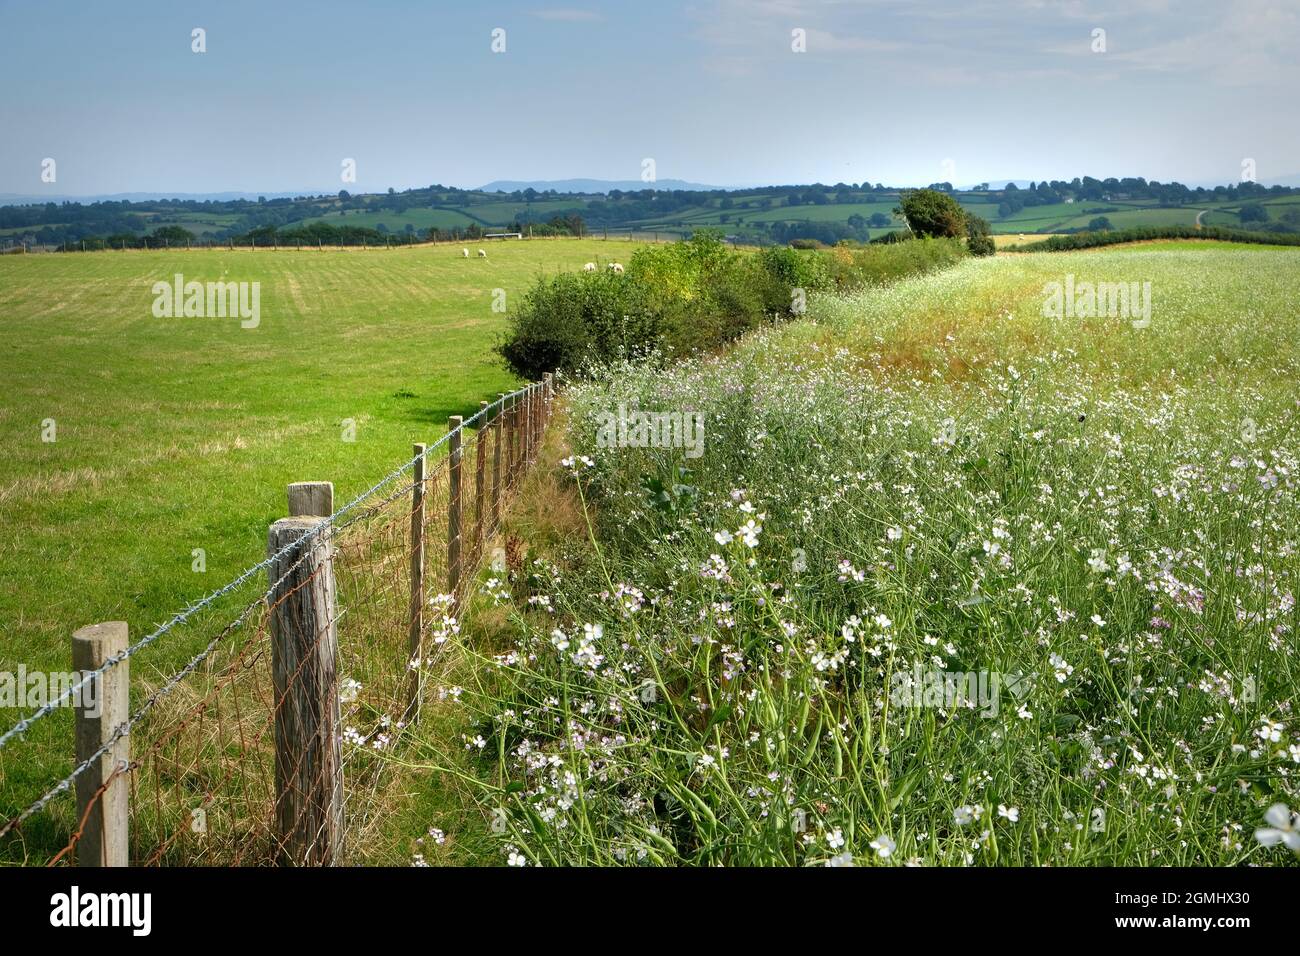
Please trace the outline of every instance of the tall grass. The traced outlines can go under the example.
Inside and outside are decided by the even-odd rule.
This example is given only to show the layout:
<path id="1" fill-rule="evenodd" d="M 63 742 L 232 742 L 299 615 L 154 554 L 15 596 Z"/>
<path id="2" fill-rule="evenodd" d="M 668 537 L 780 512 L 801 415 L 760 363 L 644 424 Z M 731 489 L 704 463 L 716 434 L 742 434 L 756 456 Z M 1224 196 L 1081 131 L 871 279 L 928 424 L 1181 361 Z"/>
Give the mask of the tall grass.
<path id="1" fill-rule="evenodd" d="M 1224 865 L 1289 862 L 1289 852 L 1254 839 L 1272 804 L 1297 805 L 1300 762 L 1294 599 L 1300 552 L 1294 298 L 1300 273 L 1292 255 L 1211 251 L 1141 256 L 1107 253 L 1071 259 L 1073 270 L 1119 279 L 1143 270 L 1158 290 L 1152 325 L 1043 319 L 1041 288 L 1061 262 L 1048 256 L 972 262 L 872 294 L 814 302 L 815 319 L 751 335 L 725 355 L 664 365 L 621 363 L 570 389 L 566 504 L 578 517 L 569 534 L 531 542 L 532 552 L 484 586 L 496 634 L 463 692 L 464 744 L 483 776 L 480 800 L 510 864 L 1029 864 Z M 600 447 L 600 416 L 619 406 L 699 412 L 707 425 L 705 454 L 686 460 L 680 449 Z M 942 675 L 970 675 L 965 697 L 945 691 Z"/>

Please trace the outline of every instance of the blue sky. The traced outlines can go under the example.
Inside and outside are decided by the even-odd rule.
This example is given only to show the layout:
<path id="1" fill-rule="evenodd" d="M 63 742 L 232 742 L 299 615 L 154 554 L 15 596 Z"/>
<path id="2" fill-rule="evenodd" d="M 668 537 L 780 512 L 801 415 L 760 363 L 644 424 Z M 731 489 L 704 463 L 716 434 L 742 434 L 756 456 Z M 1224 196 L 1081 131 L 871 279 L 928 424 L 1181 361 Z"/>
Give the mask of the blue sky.
<path id="1" fill-rule="evenodd" d="M 1260 181 L 1300 173 L 1294 91 L 1300 88 L 1300 3 L 1256 0 L 713 0 L 600 3 L 450 2 L 211 2 L 0 2 L 0 53 L 7 93 L 0 105 L 0 193 L 77 195 L 120 192 L 336 191 L 342 159 L 357 160 L 356 192 L 441 183 L 472 187 L 494 179 L 639 178 L 643 158 L 654 158 L 658 177 L 718 184 L 868 181 L 894 184 L 1121 175 L 1188 182 L 1237 180 L 1244 158 L 1254 159 Z M 206 29 L 207 53 L 190 52 L 194 27 Z M 56 184 L 39 179 L 45 156 L 57 161 Z M 506 52 L 491 52 L 493 29 L 505 29 Z M 791 50 L 796 28 L 806 35 L 806 53 Z M 1097 29 L 1105 30 L 1106 52 L 1093 52 Z"/>

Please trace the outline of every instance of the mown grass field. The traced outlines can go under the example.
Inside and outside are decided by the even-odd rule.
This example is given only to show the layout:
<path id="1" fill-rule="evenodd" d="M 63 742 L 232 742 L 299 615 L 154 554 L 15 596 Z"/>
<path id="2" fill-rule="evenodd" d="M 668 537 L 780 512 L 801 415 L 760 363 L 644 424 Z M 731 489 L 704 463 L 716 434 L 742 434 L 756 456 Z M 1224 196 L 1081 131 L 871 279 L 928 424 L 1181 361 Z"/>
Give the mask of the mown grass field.
<path id="1" fill-rule="evenodd" d="M 490 258 L 462 260 L 459 245 L 382 250 L 136 252 L 0 257 L 0 435 L 5 453 L 0 470 L 0 670 L 68 667 L 70 632 L 87 623 L 125 618 L 137 636 L 263 556 L 266 526 L 285 511 L 285 484 L 299 479 L 333 480 L 339 505 L 409 458 L 412 443 L 442 436 L 448 415 L 476 412 L 479 402 L 515 384 L 491 352 L 505 316 L 492 311 L 493 289 L 505 289 L 507 306 L 541 271 L 579 269 L 585 261 L 627 255 L 626 244 L 568 240 L 484 244 Z M 236 319 L 154 318 L 152 284 L 180 272 L 186 279 L 261 282 L 260 326 L 245 330 Z M 149 650 L 140 663 L 165 671 L 194 649 L 164 645 Z M 206 551 L 206 574 L 190 570 L 196 547 Z M 42 442 L 42 421 L 54 419 L 56 441 Z M 341 440 L 346 419 L 356 423 L 355 442 Z"/>
<path id="2" fill-rule="evenodd" d="M 456 766 L 467 740 L 478 754 L 483 813 L 504 808 L 497 858 L 515 865 L 900 865 L 1294 865 L 1277 829 L 1300 802 L 1296 588 L 1300 587 L 1300 435 L 1295 385 L 1300 369 L 1300 257 L 1292 250 L 1166 244 L 966 261 L 944 272 L 812 302 L 808 318 L 749 336 L 724 354 L 664 367 L 623 365 L 571 390 L 561 515 L 528 537 L 529 564 L 487 587 L 459 702 L 466 737 L 426 743 L 430 766 Z M 1150 318 L 1046 315 L 1047 284 L 1074 281 L 1151 283 Z M 621 407 L 702 415 L 705 451 L 601 441 L 603 417 Z M 429 820 L 454 838 L 457 819 Z"/>

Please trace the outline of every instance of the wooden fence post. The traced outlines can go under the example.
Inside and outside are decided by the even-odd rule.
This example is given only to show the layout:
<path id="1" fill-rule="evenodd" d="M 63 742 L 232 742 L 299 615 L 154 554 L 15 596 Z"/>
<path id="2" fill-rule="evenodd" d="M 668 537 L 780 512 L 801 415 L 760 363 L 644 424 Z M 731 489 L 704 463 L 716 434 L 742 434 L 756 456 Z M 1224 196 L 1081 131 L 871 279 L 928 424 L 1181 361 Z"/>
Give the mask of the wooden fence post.
<path id="1" fill-rule="evenodd" d="M 428 447 L 422 443 L 415 443 L 414 448 L 412 503 L 410 526 L 411 547 L 410 560 L 410 608 L 408 664 L 411 668 L 407 714 L 410 720 L 418 720 L 421 701 L 424 650 L 423 645 L 425 593 L 424 564 L 425 529 L 425 455 Z"/>
<path id="2" fill-rule="evenodd" d="M 522 408 L 519 396 L 515 395 L 512 400 L 511 431 L 512 435 L 511 450 L 510 487 L 514 487 L 518 483 L 522 444 Z"/>
<path id="3" fill-rule="evenodd" d="M 534 427 L 533 448 L 533 458 L 534 464 L 538 458 L 542 435 L 543 391 L 542 383 L 538 382 L 534 388 L 534 404 L 533 423 Z"/>
<path id="4" fill-rule="evenodd" d="M 129 661 L 124 659 L 93 678 L 82 691 L 81 699 L 89 704 L 76 709 L 75 748 L 78 767 L 112 739 L 120 728 L 122 732 L 106 751 L 76 779 L 78 819 L 86 818 L 77 847 L 78 865 L 85 867 L 128 867 L 129 783 L 125 770 L 130 760 L 129 738 L 125 726 L 129 720 Z M 81 672 L 98 670 L 110 658 L 128 649 L 128 624 L 116 620 L 81 628 L 72 636 L 72 667 Z"/>
<path id="5" fill-rule="evenodd" d="M 461 427 L 463 420 L 461 416 L 452 416 L 448 418 L 449 437 L 448 570 L 448 593 L 452 596 L 454 605 L 458 597 L 461 575 L 461 541 L 462 519 L 461 470 L 462 449 L 461 444 Z"/>
<path id="6" fill-rule="evenodd" d="M 505 456 L 503 489 L 508 493 L 514 483 L 515 465 L 515 430 L 514 397 L 508 396 L 503 410 L 504 420 Z"/>
<path id="7" fill-rule="evenodd" d="M 291 483 L 288 487 L 288 501 L 289 515 L 295 517 L 305 516 L 328 517 L 333 514 L 333 499 L 334 491 L 332 482 L 310 481 Z"/>
<path id="8" fill-rule="evenodd" d="M 267 572 L 271 583 L 269 605 L 275 714 L 276 821 L 281 863 L 289 865 L 329 865 L 341 862 L 343 853 L 343 788 L 340 713 L 337 679 L 336 595 L 330 541 L 326 533 L 311 533 L 325 520 L 318 516 L 295 516 L 277 520 L 269 529 L 268 554 L 273 557 Z"/>
<path id="9" fill-rule="evenodd" d="M 524 471 L 524 395 L 515 395 L 515 485 L 519 484 L 519 480 Z"/>
<path id="10" fill-rule="evenodd" d="M 531 446 L 531 385 L 524 392 L 522 397 L 521 410 L 522 419 L 521 424 L 521 467 L 520 474 L 521 478 L 526 475 Z"/>
<path id="11" fill-rule="evenodd" d="M 503 418 L 505 409 L 505 398 L 504 393 L 499 393 L 498 400 L 500 404 L 493 419 L 493 464 L 491 518 L 492 531 L 494 534 L 499 526 L 500 516 L 502 445 Z"/>
<path id="12" fill-rule="evenodd" d="M 529 467 L 535 461 L 538 436 L 538 425 L 539 395 L 538 386 L 535 382 L 529 389 L 529 452 L 528 461 Z"/>
<path id="13" fill-rule="evenodd" d="M 476 455 L 475 470 L 475 503 L 474 564 L 477 565 L 481 557 L 485 535 L 486 504 L 485 499 L 485 487 L 486 443 L 489 432 L 489 428 L 487 412 L 489 403 L 484 401 L 480 403 L 480 421 L 475 434 Z"/>

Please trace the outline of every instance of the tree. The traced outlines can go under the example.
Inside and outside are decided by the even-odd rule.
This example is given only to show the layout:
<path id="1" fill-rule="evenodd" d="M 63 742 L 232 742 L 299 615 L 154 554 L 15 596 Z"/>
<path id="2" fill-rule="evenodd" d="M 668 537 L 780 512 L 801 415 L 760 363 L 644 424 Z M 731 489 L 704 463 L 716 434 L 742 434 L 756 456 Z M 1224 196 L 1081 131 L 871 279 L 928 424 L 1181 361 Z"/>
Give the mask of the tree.
<path id="1" fill-rule="evenodd" d="M 952 196 L 932 189 L 919 189 L 905 192 L 901 195 L 900 204 L 894 213 L 904 217 L 913 233 L 918 236 L 947 237 L 960 237 L 966 235 L 967 221 L 966 214 Z"/>
<path id="2" fill-rule="evenodd" d="M 988 222 L 975 214 L 966 213 L 967 247 L 971 254 L 977 256 L 992 256 L 995 252 L 995 243 L 991 236 L 991 230 Z"/>
<path id="3" fill-rule="evenodd" d="M 1265 222 L 1269 220 L 1269 214 L 1265 206 L 1257 203 L 1242 206 L 1239 212 L 1239 217 L 1242 223 L 1251 222 Z"/>
<path id="4" fill-rule="evenodd" d="M 156 240 L 165 240 L 169 242 L 175 242 L 182 243 L 195 238 L 195 234 L 177 225 L 170 225 L 157 228 L 150 237 Z"/>
<path id="5" fill-rule="evenodd" d="M 1087 227 L 1087 231 L 1104 231 L 1113 229 L 1113 225 L 1107 217 L 1103 216 L 1099 216 L 1091 220 Z"/>
<path id="6" fill-rule="evenodd" d="M 868 222 L 872 228 L 883 228 L 888 227 L 891 223 L 891 218 L 885 214 L 877 212 L 872 214 Z"/>

